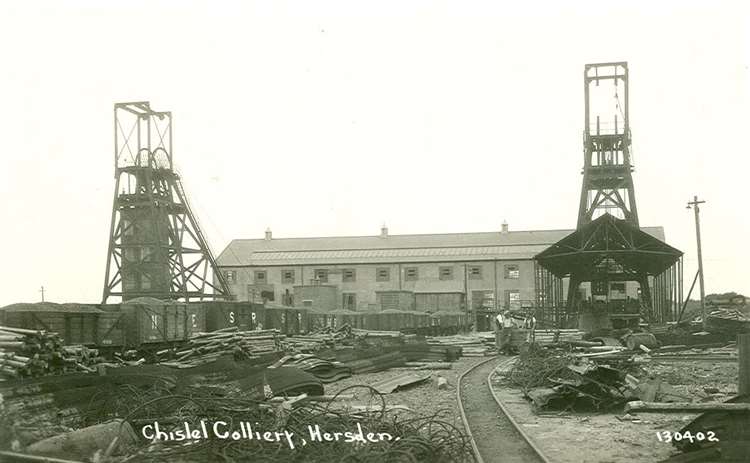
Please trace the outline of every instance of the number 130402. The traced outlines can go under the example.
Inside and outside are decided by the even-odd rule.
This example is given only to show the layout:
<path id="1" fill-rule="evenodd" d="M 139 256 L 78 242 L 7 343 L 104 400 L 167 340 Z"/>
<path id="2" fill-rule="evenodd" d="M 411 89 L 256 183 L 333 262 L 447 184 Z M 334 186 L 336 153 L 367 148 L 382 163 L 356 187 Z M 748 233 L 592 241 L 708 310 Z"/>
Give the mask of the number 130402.
<path id="1" fill-rule="evenodd" d="M 718 442 L 719 440 L 713 431 L 707 431 L 706 433 L 700 432 L 693 434 L 689 431 L 685 431 L 684 433 L 667 431 L 659 431 L 656 433 L 658 441 L 668 443 L 675 441 L 689 441 L 690 443 L 706 441 L 711 442 Z"/>

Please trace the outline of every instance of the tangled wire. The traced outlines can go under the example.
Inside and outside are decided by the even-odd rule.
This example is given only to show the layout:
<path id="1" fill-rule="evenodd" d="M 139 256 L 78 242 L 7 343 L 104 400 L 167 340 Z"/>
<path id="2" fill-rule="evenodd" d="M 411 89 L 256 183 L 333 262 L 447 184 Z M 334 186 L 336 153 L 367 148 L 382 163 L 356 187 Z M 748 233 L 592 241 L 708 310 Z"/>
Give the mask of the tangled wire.
<path id="1" fill-rule="evenodd" d="M 525 392 L 533 388 L 551 386 L 550 378 L 563 378 L 573 376 L 567 367 L 576 361 L 570 352 L 560 349 L 548 349 L 532 344 L 529 349 L 521 354 L 518 360 L 509 372 L 508 379 L 511 385 L 521 388 Z"/>
<path id="2" fill-rule="evenodd" d="M 444 419 L 447 411 L 428 416 L 402 410 L 390 410 L 386 405 L 384 396 L 368 386 L 353 386 L 339 392 L 332 400 L 323 402 L 305 401 L 295 406 L 244 397 L 240 394 L 219 395 L 216 389 L 208 387 L 186 387 L 170 391 L 169 385 L 157 382 L 149 389 L 121 386 L 105 391 L 92 398 L 86 420 L 91 424 L 118 417 L 133 425 L 140 440 L 138 446 L 120 450 L 119 462 L 246 462 L 330 462 L 353 463 L 417 462 L 428 461 L 440 463 L 473 461 L 469 438 L 460 430 Z M 286 439 L 276 441 L 242 438 L 235 440 L 209 434 L 208 438 L 181 441 L 147 440 L 140 434 L 143 426 L 157 422 L 164 432 L 184 428 L 186 422 L 195 429 L 203 420 L 207 423 L 225 422 L 227 429 L 239 430 L 242 422 L 251 423 L 254 430 L 287 433 L 294 436 L 295 443 L 292 447 Z M 323 432 L 340 436 L 350 433 L 356 435 L 359 429 L 367 436 L 386 436 L 381 439 L 339 439 L 313 442 L 311 426 Z"/>

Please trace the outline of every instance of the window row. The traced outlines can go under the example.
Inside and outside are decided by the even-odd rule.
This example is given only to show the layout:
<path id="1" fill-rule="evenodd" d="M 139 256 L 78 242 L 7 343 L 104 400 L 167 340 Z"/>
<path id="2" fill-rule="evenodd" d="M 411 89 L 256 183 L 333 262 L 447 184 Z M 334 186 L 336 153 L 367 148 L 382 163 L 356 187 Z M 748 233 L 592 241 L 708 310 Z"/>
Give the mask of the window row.
<path id="1" fill-rule="evenodd" d="M 518 265 L 512 264 L 504 265 L 504 279 L 519 279 L 520 275 L 520 269 Z M 375 268 L 375 280 L 378 282 L 386 282 L 391 280 L 391 269 L 387 267 Z M 335 271 L 327 269 L 315 269 L 313 273 L 313 279 L 322 283 L 327 283 L 329 280 L 329 276 Z M 454 266 L 440 266 L 438 272 L 440 280 L 454 280 Z M 483 266 L 469 266 L 466 270 L 468 279 L 483 279 Z M 405 281 L 415 281 L 419 279 L 419 267 L 404 267 L 404 277 Z M 295 284 L 295 270 L 283 269 L 281 272 L 281 280 L 282 284 Z M 356 269 L 341 269 L 342 282 L 356 282 Z M 263 270 L 256 270 L 253 275 L 253 281 L 257 284 L 263 284 L 267 282 L 267 271 Z M 236 271 L 225 271 L 225 277 L 228 283 L 232 284 L 236 282 Z"/>

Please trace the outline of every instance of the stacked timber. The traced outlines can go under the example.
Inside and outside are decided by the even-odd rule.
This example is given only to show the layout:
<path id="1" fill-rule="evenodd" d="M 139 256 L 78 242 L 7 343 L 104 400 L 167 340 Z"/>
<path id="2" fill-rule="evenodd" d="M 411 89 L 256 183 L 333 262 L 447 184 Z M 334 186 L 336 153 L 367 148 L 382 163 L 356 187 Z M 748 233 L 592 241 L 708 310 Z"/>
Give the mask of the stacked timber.
<path id="1" fill-rule="evenodd" d="M 351 338 L 350 330 L 340 330 L 338 331 L 328 330 L 326 331 L 320 331 L 305 335 L 297 335 L 285 338 L 282 343 L 283 347 L 286 352 L 304 352 L 308 353 L 317 351 L 326 348 L 333 348 L 341 344 L 346 344 Z"/>
<path id="2" fill-rule="evenodd" d="M 63 346 L 63 340 L 55 333 L 17 328 L 0 326 L 0 381 L 12 378 L 32 377 L 80 371 L 89 372 L 97 371 L 91 366 L 101 360 L 98 356 L 98 351 L 81 346 Z"/>
<path id="3" fill-rule="evenodd" d="M 357 337 L 372 338 L 385 338 L 402 339 L 404 335 L 399 331 L 377 331 L 361 329 L 352 329 L 352 333 Z"/>
<path id="4" fill-rule="evenodd" d="M 400 347 L 400 351 L 408 361 L 448 362 L 454 361 L 463 355 L 461 346 L 420 343 L 409 343 Z"/>
<path id="5" fill-rule="evenodd" d="M 248 331 L 239 331 L 237 327 L 231 327 L 208 333 L 197 333 L 179 349 L 167 349 L 157 352 L 157 358 L 161 364 L 181 368 L 191 367 L 214 361 L 223 355 L 232 354 L 238 357 L 249 359 L 257 359 L 263 355 L 281 350 L 283 337 L 276 329 Z"/>
<path id="6" fill-rule="evenodd" d="M 476 334 L 471 334 L 467 335 L 461 335 L 443 336 L 427 337 L 427 343 L 430 345 L 446 346 L 461 347 L 461 355 L 465 357 L 475 357 L 487 355 L 490 350 L 484 338 Z"/>
<path id="7" fill-rule="evenodd" d="M 534 335 L 534 339 L 537 344 L 543 345 L 581 341 L 585 332 L 575 329 L 549 329 L 547 330 L 535 330 Z M 525 330 L 521 330 L 525 335 Z"/>

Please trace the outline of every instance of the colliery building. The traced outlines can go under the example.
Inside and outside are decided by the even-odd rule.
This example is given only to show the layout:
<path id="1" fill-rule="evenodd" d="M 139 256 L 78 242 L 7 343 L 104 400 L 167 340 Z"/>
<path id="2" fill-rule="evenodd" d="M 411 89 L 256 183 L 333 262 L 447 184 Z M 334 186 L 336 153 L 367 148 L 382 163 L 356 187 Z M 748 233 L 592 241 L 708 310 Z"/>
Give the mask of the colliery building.
<path id="1" fill-rule="evenodd" d="M 510 231 L 505 223 L 501 230 L 493 232 L 443 234 L 391 235 L 385 227 L 375 236 L 294 238 L 275 239 L 268 230 L 264 239 L 234 239 L 217 259 L 218 265 L 236 299 L 242 301 L 261 299 L 283 305 L 306 306 L 328 310 L 337 309 L 360 311 L 396 309 L 426 311 L 493 311 L 537 306 L 544 295 L 544 270 L 533 261 L 535 256 L 570 234 L 573 230 Z M 613 296 L 638 298 L 638 284 L 612 283 Z M 664 240 L 663 227 L 649 227 L 642 230 L 659 239 Z M 590 288 L 583 284 L 580 290 L 584 299 L 590 296 Z M 566 297 L 564 283 L 560 288 L 560 296 Z"/>

